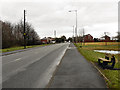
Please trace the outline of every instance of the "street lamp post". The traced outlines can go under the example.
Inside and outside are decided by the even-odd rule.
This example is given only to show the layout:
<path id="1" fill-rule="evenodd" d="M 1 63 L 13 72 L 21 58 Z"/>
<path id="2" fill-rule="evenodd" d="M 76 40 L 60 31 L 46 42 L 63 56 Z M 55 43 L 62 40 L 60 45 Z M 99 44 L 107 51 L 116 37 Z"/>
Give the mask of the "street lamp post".
<path id="1" fill-rule="evenodd" d="M 76 14 L 76 26 L 75 30 L 76 42 L 77 44 L 77 10 L 71 10 L 68 12 L 75 12 Z"/>
<path id="2" fill-rule="evenodd" d="M 74 25 L 73 27 L 73 44 L 74 42 Z"/>

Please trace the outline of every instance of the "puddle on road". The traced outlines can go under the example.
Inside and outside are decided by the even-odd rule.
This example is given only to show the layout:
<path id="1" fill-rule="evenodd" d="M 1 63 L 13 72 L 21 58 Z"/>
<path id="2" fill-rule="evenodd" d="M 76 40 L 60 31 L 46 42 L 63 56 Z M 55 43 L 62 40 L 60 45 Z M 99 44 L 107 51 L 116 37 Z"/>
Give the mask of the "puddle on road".
<path id="1" fill-rule="evenodd" d="M 120 54 L 120 51 L 116 51 L 110 50 L 112 51 L 108 50 L 93 50 L 96 52 L 106 53 L 111 54 Z"/>

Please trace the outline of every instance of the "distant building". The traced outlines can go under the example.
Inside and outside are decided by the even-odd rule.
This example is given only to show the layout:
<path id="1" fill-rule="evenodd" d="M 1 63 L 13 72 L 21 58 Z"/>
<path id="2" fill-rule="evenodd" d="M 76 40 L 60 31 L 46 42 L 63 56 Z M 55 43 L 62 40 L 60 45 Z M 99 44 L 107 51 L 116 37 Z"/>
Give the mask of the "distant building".
<path id="1" fill-rule="evenodd" d="M 55 38 L 49 37 L 48 36 L 49 42 L 50 43 L 55 43 Z"/>
<path id="2" fill-rule="evenodd" d="M 106 42 L 110 42 L 111 41 L 109 36 L 105 35 L 106 36 L 101 37 L 101 41 Z"/>
<path id="3" fill-rule="evenodd" d="M 46 44 L 49 42 L 48 38 L 44 37 L 46 38 L 41 39 L 41 43 Z"/>
<path id="4" fill-rule="evenodd" d="M 86 42 L 94 42 L 93 36 L 89 34 L 85 35 L 84 34 L 83 41 Z"/>
<path id="5" fill-rule="evenodd" d="M 45 36 L 42 40 L 41 38 L 41 43 L 46 44 L 51 43 L 55 43 L 55 39 L 51 37 L 46 38 Z"/>

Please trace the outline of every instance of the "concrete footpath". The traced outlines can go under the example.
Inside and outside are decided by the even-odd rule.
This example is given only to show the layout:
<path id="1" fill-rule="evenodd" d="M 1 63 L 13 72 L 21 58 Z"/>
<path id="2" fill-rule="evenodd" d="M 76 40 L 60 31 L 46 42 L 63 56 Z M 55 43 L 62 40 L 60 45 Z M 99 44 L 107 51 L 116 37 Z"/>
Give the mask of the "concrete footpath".
<path id="1" fill-rule="evenodd" d="M 48 88 L 107 88 L 104 80 L 103 77 L 101 77 L 99 73 L 90 62 L 87 61 L 78 51 L 73 44 L 70 44 L 70 45 L 63 58 L 61 63 L 55 73 L 55 74 L 50 82 L 48 86 Z"/>

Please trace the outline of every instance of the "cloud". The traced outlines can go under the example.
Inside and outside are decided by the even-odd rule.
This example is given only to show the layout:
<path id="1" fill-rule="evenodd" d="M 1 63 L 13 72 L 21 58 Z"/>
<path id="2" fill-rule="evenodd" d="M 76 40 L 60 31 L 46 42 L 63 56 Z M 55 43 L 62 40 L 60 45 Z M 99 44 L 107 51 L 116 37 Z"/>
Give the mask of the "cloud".
<path id="1" fill-rule="evenodd" d="M 57 35 L 59 36 L 63 35 L 63 34 L 67 36 L 67 37 L 72 36 L 72 26 L 75 25 L 75 13 L 73 12 L 67 12 L 70 10 L 78 10 L 78 29 L 85 26 L 88 26 L 91 31 L 92 29 L 92 32 L 89 32 L 89 30 L 86 30 L 86 33 L 90 33 L 96 36 L 94 33 L 96 32 L 101 33 L 101 34 L 107 30 L 108 30 L 110 24 L 112 23 L 116 24 L 114 26 L 114 28 L 110 28 L 110 33 L 116 32 L 117 31 L 116 27 L 118 18 L 118 5 L 117 0 L 98 0 L 91 0 L 91 3 L 90 0 L 49 0 L 39 0 L 41 1 L 35 0 L 37 1 L 29 0 L 31 1 L 25 0 L 26 1 L 19 0 L 15 1 L 17 0 L 6 0 L 2 2 L 1 11 L 3 12 L 0 12 L 1 16 L 0 18 L 3 20 L 7 20 L 13 23 L 15 23 L 19 21 L 21 19 L 23 19 L 23 11 L 25 8 L 26 12 L 27 22 L 30 22 L 41 37 L 49 36 L 53 36 L 53 31 L 56 30 L 57 30 Z M 101 25 L 99 26 L 97 27 L 97 25 Z M 112 30 L 114 29 L 115 31 Z M 91 30 L 90 28 L 91 26 Z M 97 31 L 96 30 L 97 28 Z"/>
<path id="2" fill-rule="evenodd" d="M 99 24 L 95 24 L 91 26 L 86 26 L 84 27 L 85 29 L 86 34 L 90 34 L 97 38 L 102 37 L 104 34 L 104 32 L 107 32 L 108 36 L 112 36 L 110 37 L 116 36 L 118 31 L 118 26 L 117 28 L 118 24 L 119 23 L 103 23 Z"/>

